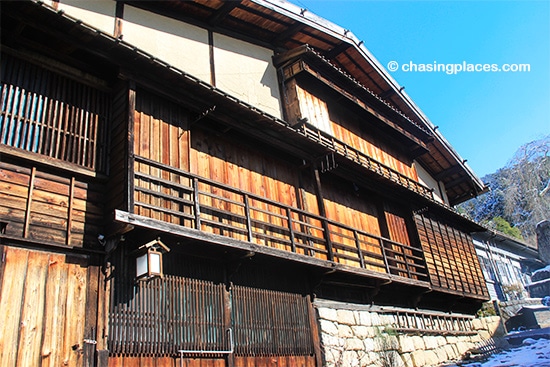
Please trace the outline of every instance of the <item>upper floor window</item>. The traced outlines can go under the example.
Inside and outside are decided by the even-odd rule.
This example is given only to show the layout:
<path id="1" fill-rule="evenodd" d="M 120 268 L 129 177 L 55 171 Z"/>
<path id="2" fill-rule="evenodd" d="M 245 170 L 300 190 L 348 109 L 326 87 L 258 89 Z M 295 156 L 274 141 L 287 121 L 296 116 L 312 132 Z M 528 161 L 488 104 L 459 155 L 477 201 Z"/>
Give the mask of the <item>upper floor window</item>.
<path id="1" fill-rule="evenodd" d="M 108 94 L 91 87 L 3 53 L 1 61 L 0 130 L 0 144 L 76 164 L 92 170 L 104 171 L 104 157 L 105 128 L 109 105 Z"/>

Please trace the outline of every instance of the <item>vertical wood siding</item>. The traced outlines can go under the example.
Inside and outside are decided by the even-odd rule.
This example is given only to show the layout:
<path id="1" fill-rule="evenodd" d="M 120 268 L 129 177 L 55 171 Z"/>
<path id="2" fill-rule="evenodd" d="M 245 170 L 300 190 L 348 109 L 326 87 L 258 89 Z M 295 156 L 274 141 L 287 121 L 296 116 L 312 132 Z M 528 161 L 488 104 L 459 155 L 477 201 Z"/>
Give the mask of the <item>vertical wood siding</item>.
<path id="1" fill-rule="evenodd" d="M 136 104 L 134 116 L 134 154 L 162 163 L 181 170 L 189 171 L 189 132 L 188 128 L 189 120 L 188 113 L 172 102 L 152 95 L 142 90 L 138 90 L 136 94 Z M 134 209 L 137 214 L 174 223 L 191 226 L 191 222 L 185 222 L 180 216 L 170 214 L 165 211 L 160 211 L 154 208 L 163 208 L 175 211 L 180 210 L 180 204 L 162 198 L 163 194 L 179 197 L 184 200 L 191 200 L 189 195 L 174 188 L 148 179 L 148 176 L 160 178 L 169 182 L 186 186 L 191 186 L 191 182 L 183 176 L 161 170 L 150 165 L 135 162 L 134 166 L 135 172 L 143 174 L 135 177 L 135 186 L 143 189 L 134 191 L 134 200 L 145 204 Z M 151 191 L 159 195 L 149 195 Z"/>
<path id="2" fill-rule="evenodd" d="M 22 249 L 5 246 L 2 250 L 0 305 L 0 314 L 3 315 L 0 337 L 0 366 L 79 366 L 83 363 L 84 333 L 87 281 L 87 258 Z"/>
<path id="3" fill-rule="evenodd" d="M 101 193 L 102 187 L 70 175 L 56 175 L 47 173 L 41 168 L 33 167 L 24 167 L 0 161 L 0 221 L 8 223 L 5 234 L 9 236 L 29 239 L 49 243 L 81 247 L 86 240 L 94 241 L 101 228 L 103 217 L 103 206 Z"/>
<path id="4" fill-rule="evenodd" d="M 296 121 L 304 117 L 308 118 L 309 123 L 360 151 L 373 159 L 418 182 L 418 177 L 412 162 L 404 155 L 384 141 L 384 137 L 369 128 L 367 123 L 348 111 L 344 110 L 335 103 L 329 101 L 327 97 L 323 97 L 312 93 L 294 82 L 287 85 L 287 89 L 296 88 L 290 95 L 298 99 L 297 106 L 287 110 L 289 121 Z M 293 115 L 299 113 L 298 117 Z"/>
<path id="5" fill-rule="evenodd" d="M 444 222 L 426 215 L 416 215 L 415 218 L 421 243 L 423 248 L 432 285 L 436 287 L 445 288 L 468 294 L 480 296 L 487 296 L 488 292 L 471 236 L 466 233 L 450 226 Z"/>
<path id="6" fill-rule="evenodd" d="M 3 54 L 1 62 L 1 73 L 2 78 L 0 100 L 1 111 L 0 118 L 0 143 L 5 145 L 76 164 L 94 170 L 105 171 L 105 126 L 108 115 L 108 95 L 95 89 L 10 56 Z"/>

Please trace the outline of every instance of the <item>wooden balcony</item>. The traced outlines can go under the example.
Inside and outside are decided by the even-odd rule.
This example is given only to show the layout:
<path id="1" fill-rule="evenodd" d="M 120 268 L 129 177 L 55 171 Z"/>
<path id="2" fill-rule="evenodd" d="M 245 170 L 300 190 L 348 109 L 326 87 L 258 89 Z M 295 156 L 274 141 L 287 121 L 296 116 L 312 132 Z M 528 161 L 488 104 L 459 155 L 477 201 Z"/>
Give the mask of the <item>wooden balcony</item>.
<path id="1" fill-rule="evenodd" d="M 291 253 L 305 259 L 314 259 L 315 263 L 338 264 L 344 265 L 346 269 L 364 269 L 368 272 L 373 272 L 412 280 L 427 285 L 428 273 L 422 250 L 369 233 L 357 228 L 352 228 L 324 217 L 294 207 L 286 206 L 276 202 L 148 159 L 136 155 L 135 160 L 133 210 L 130 214 L 153 219 L 173 225 L 189 228 L 204 234 L 205 238 L 213 234 L 220 238 L 227 238 L 229 243 L 255 244 L 266 248 L 277 249 L 281 254 Z"/>

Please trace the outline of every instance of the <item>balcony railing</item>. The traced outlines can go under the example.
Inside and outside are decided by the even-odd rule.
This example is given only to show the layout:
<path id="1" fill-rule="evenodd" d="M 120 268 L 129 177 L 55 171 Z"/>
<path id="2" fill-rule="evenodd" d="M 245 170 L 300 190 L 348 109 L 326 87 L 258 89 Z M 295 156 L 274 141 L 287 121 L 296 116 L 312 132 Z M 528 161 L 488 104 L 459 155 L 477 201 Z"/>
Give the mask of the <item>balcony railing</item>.
<path id="1" fill-rule="evenodd" d="M 134 213 L 144 216 L 240 240 L 270 247 L 323 260 L 332 261 L 350 266 L 422 281 L 428 281 L 427 269 L 421 249 L 399 243 L 294 207 L 284 205 L 274 201 L 141 157 L 135 156 Z"/>
<path id="2" fill-rule="evenodd" d="M 433 190 L 425 186 L 411 178 L 370 157 L 359 150 L 352 147 L 311 125 L 305 122 L 292 126 L 296 131 L 309 139 L 314 141 L 324 146 L 333 152 L 338 154 L 387 179 L 430 200 L 434 200 Z"/>

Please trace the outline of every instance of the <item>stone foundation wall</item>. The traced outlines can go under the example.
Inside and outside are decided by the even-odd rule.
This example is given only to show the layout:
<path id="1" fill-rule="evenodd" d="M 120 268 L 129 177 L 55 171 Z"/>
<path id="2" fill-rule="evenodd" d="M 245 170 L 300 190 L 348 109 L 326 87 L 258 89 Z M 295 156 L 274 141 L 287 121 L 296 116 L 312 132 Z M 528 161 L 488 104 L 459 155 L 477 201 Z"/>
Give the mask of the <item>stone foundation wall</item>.
<path id="1" fill-rule="evenodd" d="M 315 300 L 318 316 L 325 367 L 357 367 L 362 366 L 397 367 L 420 367 L 437 366 L 449 361 L 460 359 L 470 350 L 494 337 L 501 337 L 504 333 L 499 317 L 493 317 L 468 319 L 466 328 L 470 331 L 465 331 L 464 325 L 460 330 L 462 335 L 454 335 L 449 331 L 439 334 L 425 330 L 421 332 L 401 328 L 394 309 L 321 300 Z M 417 321 L 421 321 L 422 315 L 416 314 Z"/>

